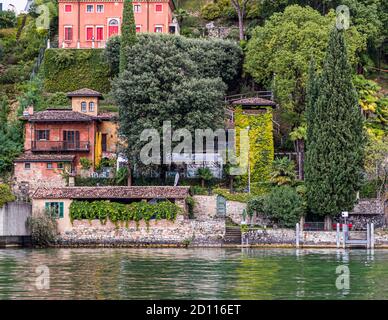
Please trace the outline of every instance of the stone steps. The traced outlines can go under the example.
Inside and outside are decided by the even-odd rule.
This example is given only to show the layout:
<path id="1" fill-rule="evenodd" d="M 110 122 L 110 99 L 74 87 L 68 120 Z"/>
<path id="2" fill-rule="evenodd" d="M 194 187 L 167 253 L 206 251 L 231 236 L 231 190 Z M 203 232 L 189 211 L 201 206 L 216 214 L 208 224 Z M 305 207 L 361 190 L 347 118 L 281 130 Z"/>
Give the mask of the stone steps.
<path id="1" fill-rule="evenodd" d="M 241 244 L 241 229 L 238 225 L 238 227 L 226 227 L 225 232 L 224 243 L 235 244 Z"/>

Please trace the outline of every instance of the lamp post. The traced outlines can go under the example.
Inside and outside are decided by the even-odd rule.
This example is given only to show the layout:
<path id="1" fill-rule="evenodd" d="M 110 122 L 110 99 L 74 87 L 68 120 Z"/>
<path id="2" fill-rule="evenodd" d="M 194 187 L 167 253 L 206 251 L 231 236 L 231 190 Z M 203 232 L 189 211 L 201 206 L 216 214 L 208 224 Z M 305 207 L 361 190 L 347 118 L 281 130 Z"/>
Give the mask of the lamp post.
<path id="1" fill-rule="evenodd" d="M 248 192 L 250 195 L 251 191 L 251 176 L 250 159 L 250 145 L 249 141 L 250 143 L 249 136 L 250 126 L 247 126 L 246 128 L 248 132 Z"/>

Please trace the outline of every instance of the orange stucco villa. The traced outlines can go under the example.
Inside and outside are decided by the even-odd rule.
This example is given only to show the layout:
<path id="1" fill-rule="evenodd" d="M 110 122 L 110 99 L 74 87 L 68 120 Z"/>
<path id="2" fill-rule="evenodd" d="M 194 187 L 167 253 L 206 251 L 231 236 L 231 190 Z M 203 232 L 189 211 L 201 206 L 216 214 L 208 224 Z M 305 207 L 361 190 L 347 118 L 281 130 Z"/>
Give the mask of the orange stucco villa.
<path id="1" fill-rule="evenodd" d="M 121 28 L 124 0 L 59 0 L 59 27 L 58 31 L 59 37 L 59 46 L 63 48 L 103 48 L 110 37 L 121 34 Z M 173 16 L 173 12 L 175 8 L 174 0 L 139 0 L 133 2 L 134 14 L 137 32 L 178 33 L 179 27 Z"/>

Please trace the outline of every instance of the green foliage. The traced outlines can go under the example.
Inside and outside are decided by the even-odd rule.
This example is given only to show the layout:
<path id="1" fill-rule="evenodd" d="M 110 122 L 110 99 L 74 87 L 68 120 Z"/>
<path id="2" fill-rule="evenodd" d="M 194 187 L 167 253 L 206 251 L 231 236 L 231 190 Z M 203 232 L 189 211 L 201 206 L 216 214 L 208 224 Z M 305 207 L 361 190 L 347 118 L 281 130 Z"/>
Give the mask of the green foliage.
<path id="1" fill-rule="evenodd" d="M 360 194 L 360 198 L 363 199 L 368 199 L 377 198 L 380 193 L 381 193 L 381 189 L 383 182 L 384 181 L 378 180 L 367 180 L 361 185 Z"/>
<path id="2" fill-rule="evenodd" d="M 4 184 L 0 184 L 0 208 L 2 208 L 7 202 L 11 202 L 15 200 L 15 197 L 12 192 L 10 187 L 8 185 Z"/>
<path id="3" fill-rule="evenodd" d="M 132 46 L 136 43 L 136 28 L 133 10 L 132 0 L 124 0 L 123 17 L 121 28 L 122 35 L 121 39 L 120 56 L 120 60 L 119 64 L 120 72 L 124 71 L 129 60 L 127 49 Z"/>
<path id="4" fill-rule="evenodd" d="M 113 83 L 113 91 L 119 106 L 120 122 L 120 129 L 128 144 L 127 153 L 132 165 L 143 165 L 139 158 L 140 151 L 146 143 L 139 139 L 141 132 L 147 128 L 154 128 L 161 134 L 163 121 L 170 120 L 172 129 L 185 128 L 192 132 L 196 129 L 205 128 L 218 128 L 223 125 L 224 113 L 223 98 L 225 91 L 225 85 L 220 78 L 211 77 L 207 74 L 202 74 L 200 67 L 193 58 L 192 52 L 197 50 L 196 44 L 200 43 L 183 37 L 166 35 L 153 35 L 145 34 L 139 37 L 139 41 L 127 50 L 131 61 L 126 69 Z"/>
<path id="5" fill-rule="evenodd" d="M 47 49 L 45 53 L 44 62 L 44 87 L 47 92 L 67 92 L 76 90 L 80 88 L 85 87 L 104 93 L 109 92 L 110 88 L 109 78 L 110 74 L 109 66 L 104 59 L 102 49 L 95 49 L 91 50 L 85 49 Z"/>
<path id="6" fill-rule="evenodd" d="M 251 198 L 247 203 L 247 212 L 250 217 L 251 217 L 255 214 L 262 214 L 264 211 L 264 206 L 266 198 L 265 194 L 260 196 L 256 196 Z"/>
<path id="7" fill-rule="evenodd" d="M 16 23 L 16 16 L 14 12 L 12 11 L 0 11 L 0 29 L 7 28 L 11 28 L 15 27 Z"/>
<path id="8" fill-rule="evenodd" d="M 195 195 L 208 195 L 208 189 L 200 186 L 195 185 L 190 187 L 190 194 Z"/>
<path id="9" fill-rule="evenodd" d="M 214 178 L 212 173 L 210 169 L 206 167 L 202 168 L 199 168 L 197 171 L 198 176 L 202 179 L 203 183 L 202 181 L 203 187 L 205 182 L 208 184 L 210 184 L 210 183 L 213 179 Z"/>
<path id="10" fill-rule="evenodd" d="M 278 158 L 274 160 L 270 179 L 271 183 L 277 186 L 286 185 L 292 185 L 296 179 L 295 163 L 287 157 L 282 157 L 284 158 Z"/>
<path id="11" fill-rule="evenodd" d="M 127 167 L 121 167 L 116 173 L 115 177 L 115 181 L 116 185 L 123 186 L 127 185 L 128 183 L 129 171 Z"/>
<path id="12" fill-rule="evenodd" d="M 240 139 L 239 130 L 244 129 L 249 126 L 250 127 L 249 134 L 250 145 L 249 158 L 251 169 L 251 173 L 252 193 L 256 194 L 260 194 L 266 189 L 266 185 L 269 181 L 272 170 L 272 163 L 274 159 L 274 150 L 272 112 L 270 108 L 265 112 L 259 114 L 251 115 L 243 113 L 242 108 L 237 108 L 234 115 L 235 125 L 237 132 L 236 136 L 237 146 L 236 150 L 239 152 Z M 240 177 L 240 184 L 247 186 L 247 174 Z"/>
<path id="13" fill-rule="evenodd" d="M 309 86 L 318 91 L 312 95 L 313 100 L 309 105 L 313 111 L 307 110 L 308 114 L 314 111 L 314 116 L 308 116 L 310 129 L 308 131 L 305 170 L 305 177 L 307 192 L 307 201 L 309 209 L 313 214 L 322 215 L 336 215 L 345 210 L 350 211 L 353 207 L 356 200 L 356 193 L 360 189 L 363 164 L 363 152 L 364 142 L 363 121 L 359 109 L 356 92 L 352 82 L 352 77 L 345 44 L 344 33 L 335 28 L 331 33 L 323 70 L 319 82 Z"/>
<path id="14" fill-rule="evenodd" d="M 188 210 L 189 218 L 192 219 L 194 218 L 194 208 L 196 204 L 196 203 L 193 197 L 190 196 L 186 198 L 186 204 L 188 208 Z"/>
<path id="15" fill-rule="evenodd" d="M 240 193 L 236 192 L 234 193 L 230 193 L 230 191 L 226 189 L 217 188 L 212 191 L 216 194 L 222 196 L 226 199 L 230 201 L 234 201 L 244 203 L 246 203 L 254 196 L 247 193 Z"/>
<path id="16" fill-rule="evenodd" d="M 75 186 L 109 186 L 116 185 L 115 182 L 115 180 L 110 178 L 102 178 L 88 177 L 84 177 L 76 176 L 75 179 Z"/>
<path id="17" fill-rule="evenodd" d="M 109 220 L 116 224 L 120 222 L 136 221 L 137 223 L 142 220 L 146 221 L 147 225 L 151 219 L 159 220 L 164 219 L 174 221 L 178 213 L 181 213 L 181 209 L 176 205 L 169 201 L 160 202 L 153 204 L 141 201 L 142 202 L 134 202 L 129 205 L 115 202 L 103 201 L 95 201 L 91 202 L 83 201 L 73 201 L 70 206 L 70 221 L 86 219 L 90 221 L 96 219 L 100 220 L 104 224 Z"/>
<path id="18" fill-rule="evenodd" d="M 47 247 L 54 244 L 56 239 L 57 233 L 57 223 L 55 217 L 48 213 L 45 213 L 39 216 L 28 217 L 27 221 L 27 225 L 31 231 L 31 236 L 33 245 L 39 247 Z"/>
<path id="19" fill-rule="evenodd" d="M 300 221 L 300 217 L 304 215 L 303 200 L 301 196 L 291 187 L 288 186 L 274 187 L 265 199 L 264 204 L 264 214 L 269 218 L 282 226 L 287 227 L 294 227 L 296 223 Z"/>
<path id="20" fill-rule="evenodd" d="M 286 8 L 284 12 L 274 14 L 261 26 L 255 28 L 252 33 L 252 37 L 247 46 L 246 52 L 245 69 L 257 82 L 268 88 L 272 87 L 283 112 L 282 116 L 286 118 L 291 126 L 298 126 L 301 122 L 301 116 L 305 109 L 305 94 L 308 66 L 312 56 L 315 60 L 317 68 L 321 69 L 329 34 L 335 19 L 335 14 L 331 11 L 326 17 L 309 7 L 301 7 L 297 5 L 293 5 Z M 355 28 L 351 27 L 346 33 L 349 56 L 349 61 L 354 64 L 358 61 L 356 54 L 365 47 L 365 42 Z"/>
<path id="21" fill-rule="evenodd" d="M 92 161 L 85 157 L 81 157 L 80 160 L 80 162 L 82 169 L 87 170 L 89 170 L 90 169 L 92 165 Z"/>
<path id="22" fill-rule="evenodd" d="M 0 146 L 1 144 L 0 153 L 0 177 L 4 177 L 12 173 L 13 169 L 13 162 L 14 158 L 18 156 L 22 152 L 23 144 L 23 128 L 21 123 L 17 121 L 8 123 L 0 127 Z"/>
<path id="23" fill-rule="evenodd" d="M 120 36 L 115 36 L 108 39 L 104 52 L 105 57 L 108 63 L 110 70 L 111 76 L 116 76 L 119 74 L 120 66 L 120 46 L 121 40 Z"/>

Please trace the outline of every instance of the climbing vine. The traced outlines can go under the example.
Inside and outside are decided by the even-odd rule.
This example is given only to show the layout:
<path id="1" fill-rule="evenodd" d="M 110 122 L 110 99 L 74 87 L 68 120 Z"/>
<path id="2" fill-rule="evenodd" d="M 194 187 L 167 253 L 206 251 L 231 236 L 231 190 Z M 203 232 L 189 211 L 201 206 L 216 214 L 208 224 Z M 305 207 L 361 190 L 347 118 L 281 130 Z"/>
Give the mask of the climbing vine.
<path id="1" fill-rule="evenodd" d="M 253 194 L 261 194 L 267 188 L 270 177 L 274 155 L 273 126 L 272 118 L 273 119 L 272 109 L 268 108 L 266 112 L 255 114 L 245 114 L 240 106 L 235 112 L 236 142 L 236 148 L 238 156 L 239 154 L 239 150 L 240 138 L 239 131 L 249 126 L 250 127 L 249 136 L 250 145 L 249 156 L 251 171 L 251 190 Z M 246 174 L 241 177 L 240 184 L 247 185 L 248 176 Z"/>
<path id="2" fill-rule="evenodd" d="M 114 223 L 135 221 L 138 225 L 139 221 L 144 220 L 148 226 L 151 219 L 159 220 L 164 219 L 174 221 L 176 217 L 182 210 L 175 204 L 169 201 L 165 201 L 154 204 L 143 202 L 136 202 L 129 204 L 125 204 L 107 201 L 95 201 L 91 202 L 85 201 L 73 201 L 70 206 L 70 218 L 72 222 L 75 220 L 81 220 L 86 219 L 90 221 L 96 219 L 100 220 L 103 225 L 109 220 Z"/>

